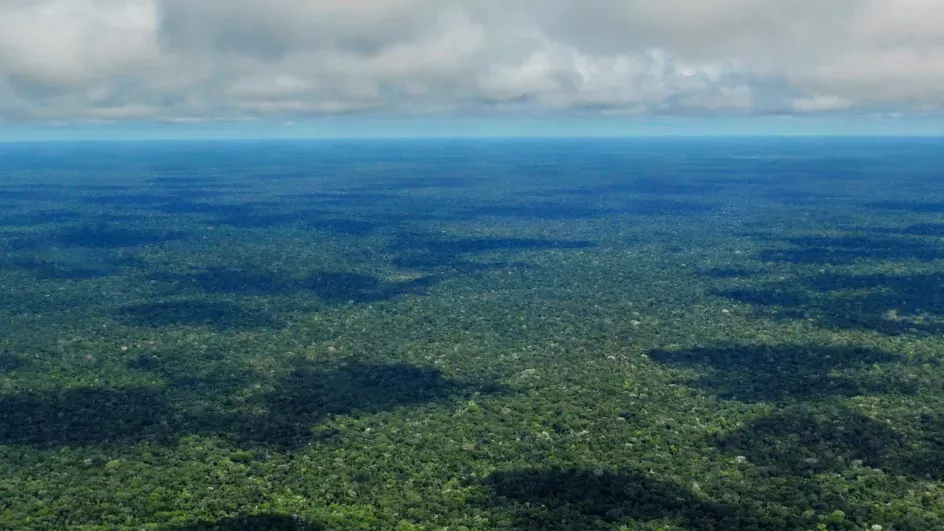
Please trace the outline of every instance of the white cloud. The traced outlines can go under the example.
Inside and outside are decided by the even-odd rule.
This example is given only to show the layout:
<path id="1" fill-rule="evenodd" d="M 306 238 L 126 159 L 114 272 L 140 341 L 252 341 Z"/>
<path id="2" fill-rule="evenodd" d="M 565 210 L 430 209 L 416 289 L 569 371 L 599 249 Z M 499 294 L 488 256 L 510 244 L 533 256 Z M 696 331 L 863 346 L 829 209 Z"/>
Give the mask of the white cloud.
<path id="1" fill-rule="evenodd" d="M 0 5 L 0 64 L 7 75 L 20 81 L 63 86 L 76 86 L 96 79 L 139 73 L 158 55 L 156 39 L 158 20 L 155 5 L 149 0 L 53 0 L 34 2 L 6 2 Z"/>
<path id="2" fill-rule="evenodd" d="M 290 122 L 295 116 L 346 113 L 472 113 L 521 107 L 532 113 L 670 114 L 858 112 L 939 112 L 944 103 L 944 4 L 938 0 L 673 0 L 514 0 L 81 0 L 0 0 L 0 120 L 227 120 L 274 116 Z"/>
<path id="3" fill-rule="evenodd" d="M 850 100 L 834 95 L 825 96 L 821 95 L 815 95 L 810 98 L 802 98 L 793 100 L 792 106 L 795 111 L 802 112 L 822 112 L 842 110 L 847 110 L 853 105 Z"/>

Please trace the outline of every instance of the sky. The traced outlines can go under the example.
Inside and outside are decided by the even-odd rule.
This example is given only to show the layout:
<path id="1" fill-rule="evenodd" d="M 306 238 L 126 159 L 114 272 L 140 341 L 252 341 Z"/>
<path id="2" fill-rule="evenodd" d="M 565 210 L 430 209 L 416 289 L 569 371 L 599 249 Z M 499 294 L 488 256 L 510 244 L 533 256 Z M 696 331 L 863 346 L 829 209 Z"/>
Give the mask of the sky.
<path id="1" fill-rule="evenodd" d="M 0 0 L 0 140 L 74 138 L 328 137 L 391 136 L 550 136 L 756 134 L 944 134 L 944 3 L 939 0 L 125 0 Z"/>

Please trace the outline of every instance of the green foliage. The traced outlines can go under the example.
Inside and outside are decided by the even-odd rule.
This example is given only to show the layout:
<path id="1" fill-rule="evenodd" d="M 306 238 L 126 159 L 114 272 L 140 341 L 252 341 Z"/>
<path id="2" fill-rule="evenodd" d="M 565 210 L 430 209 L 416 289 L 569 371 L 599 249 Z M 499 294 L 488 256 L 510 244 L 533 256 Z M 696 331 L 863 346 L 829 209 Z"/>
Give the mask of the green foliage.
<path id="1" fill-rule="evenodd" d="M 884 176 L 856 182 L 868 197 L 835 199 L 850 192 L 846 182 L 767 179 L 751 172 L 706 178 L 696 159 L 691 173 L 655 162 L 661 177 L 588 175 L 578 171 L 547 181 L 495 161 L 458 168 L 448 177 L 405 177 L 385 164 L 351 161 L 316 176 L 260 168 L 272 181 L 242 179 L 224 162 L 239 153 L 210 153 L 222 169 L 102 176 L 104 188 L 78 188 L 68 201 L 52 192 L 79 185 L 67 179 L 0 216 L 0 529 L 205 531 L 358 529 L 711 530 L 796 529 L 913 531 L 944 528 L 944 340 L 937 210 L 904 208 L 915 201 L 862 204 L 884 194 Z M 904 180 L 895 193 L 918 194 L 925 184 Z"/>

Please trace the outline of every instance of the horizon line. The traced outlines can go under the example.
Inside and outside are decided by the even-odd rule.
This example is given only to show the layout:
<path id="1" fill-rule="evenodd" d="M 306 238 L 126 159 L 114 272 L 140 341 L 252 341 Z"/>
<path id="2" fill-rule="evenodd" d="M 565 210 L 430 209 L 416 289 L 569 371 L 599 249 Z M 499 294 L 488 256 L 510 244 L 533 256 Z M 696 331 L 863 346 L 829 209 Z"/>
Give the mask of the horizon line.
<path id="1" fill-rule="evenodd" d="M 538 135 L 422 135 L 360 136 L 190 136 L 183 136 L 124 138 L 6 138 L 0 137 L 0 144 L 53 143 L 135 143 L 158 142 L 288 142 L 349 142 L 372 141 L 463 141 L 558 140 L 684 140 L 789 138 L 802 139 L 944 139 L 944 133 L 936 132 L 923 133 L 919 132 L 905 133 L 858 133 L 854 134 L 823 132 L 771 132 L 767 133 L 721 133 L 699 134 L 666 133 L 660 134 Z"/>

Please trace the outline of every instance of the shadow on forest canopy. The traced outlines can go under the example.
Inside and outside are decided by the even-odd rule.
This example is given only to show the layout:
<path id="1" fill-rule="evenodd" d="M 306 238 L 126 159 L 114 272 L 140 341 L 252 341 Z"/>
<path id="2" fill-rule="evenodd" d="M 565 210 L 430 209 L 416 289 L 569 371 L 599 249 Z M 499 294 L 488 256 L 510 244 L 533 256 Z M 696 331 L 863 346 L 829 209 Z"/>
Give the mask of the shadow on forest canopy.
<path id="1" fill-rule="evenodd" d="M 231 517 L 213 521 L 201 522 L 179 526 L 161 528 L 161 531 L 323 531 L 327 529 L 320 524 L 310 523 L 299 517 L 291 515 L 261 514 L 262 515 L 240 516 Z"/>
<path id="2" fill-rule="evenodd" d="M 760 315 L 782 319 L 811 319 L 827 326 L 849 329 L 865 329 L 891 335 L 904 333 L 933 334 L 944 331 L 944 273 L 919 273 L 911 275 L 891 275 L 883 274 L 859 275 L 824 273 L 798 282 L 769 282 L 754 286 L 718 291 L 719 295 L 753 306 Z"/>
<path id="3" fill-rule="evenodd" d="M 373 183 L 347 189 L 348 192 L 360 193 L 395 192 L 428 189 L 459 189 L 467 187 L 475 183 L 475 179 L 462 176 L 458 177 L 436 176 L 405 177 L 399 176 L 388 176 Z"/>
<path id="4" fill-rule="evenodd" d="M 939 237 L 944 237 L 944 223 L 924 222 L 913 224 L 906 227 L 874 227 L 855 229 L 865 232 L 877 234 L 888 235 L 920 236 Z"/>
<path id="5" fill-rule="evenodd" d="M 740 266 L 724 266 L 718 267 L 706 268 L 698 271 L 698 274 L 706 277 L 722 279 L 745 278 L 755 276 L 756 273 L 750 269 Z"/>
<path id="6" fill-rule="evenodd" d="M 325 231 L 330 233 L 356 236 L 370 234 L 381 226 L 377 222 L 345 216 L 324 208 L 300 207 L 292 203 L 266 202 L 238 203 L 223 203 L 184 201 L 162 205 L 159 210 L 164 213 L 173 215 L 192 214 L 213 216 L 211 223 L 232 227 L 238 229 L 266 229 L 296 226 L 302 228 Z"/>
<path id="7" fill-rule="evenodd" d="M 486 217 L 503 217 L 546 220 L 569 220 L 588 219 L 602 217 L 611 211 L 598 205 L 590 204 L 583 204 L 572 201 L 565 202 L 559 201 L 527 201 L 465 207 L 461 207 L 438 218 L 459 221 L 476 219 Z"/>
<path id="8" fill-rule="evenodd" d="M 846 347 L 822 347 L 797 345 L 775 346 L 754 346 L 729 345 L 678 351 L 656 350 L 649 353 L 652 359 L 667 366 L 694 368 L 699 374 L 695 384 L 721 397 L 745 401 L 791 401 L 834 396 L 851 396 L 887 393 L 912 394 L 916 389 L 915 384 L 872 369 L 877 364 L 892 363 L 904 359 L 892 353 L 873 349 Z"/>
<path id="9" fill-rule="evenodd" d="M 73 222 L 82 218 L 83 214 L 78 211 L 63 209 L 57 209 L 55 210 L 42 210 L 38 211 L 32 210 L 27 211 L 17 210 L 12 212 L 0 214 L 0 226 L 23 228 L 47 224 L 53 224 Z"/>
<path id="10" fill-rule="evenodd" d="M 446 238 L 417 233 L 402 233 L 389 247 L 397 256 L 394 260 L 394 265 L 427 271 L 454 270 L 460 272 L 471 272 L 505 267 L 506 262 L 502 261 L 481 262 L 468 259 L 476 255 L 496 255 L 500 258 L 505 258 L 511 253 L 531 251 L 564 250 L 578 250 L 593 247 L 593 242 L 581 240 L 558 240 L 535 238 L 489 237 L 473 238 Z"/>
<path id="11" fill-rule="evenodd" d="M 266 308 L 261 308 L 229 301 L 173 300 L 134 304 L 121 307 L 115 311 L 115 318 L 125 324 L 147 328 L 158 328 L 177 325 L 190 326 L 204 326 L 219 330 L 231 330 L 253 328 L 282 328 L 286 325 L 282 317 Z"/>
<path id="12" fill-rule="evenodd" d="M 27 184 L 11 185 L 0 187 L 0 200 L 5 201 L 11 201 L 20 204 L 27 202 L 39 202 L 58 201 L 63 199 L 67 196 L 62 192 L 62 186 L 52 184 L 40 183 L 36 183 L 32 185 Z"/>
<path id="13" fill-rule="evenodd" d="M 55 247 L 74 248 L 91 248 L 112 249 L 143 246 L 157 244 L 180 239 L 184 236 L 184 232 L 146 228 L 138 228 L 109 223 L 96 223 L 84 225 L 65 227 L 59 230 L 11 238 L 10 244 L 11 248 L 16 251 L 41 250 Z"/>
<path id="14" fill-rule="evenodd" d="M 289 295 L 311 292 L 324 304 L 337 305 L 352 303 L 367 303 L 388 300 L 407 294 L 424 295 L 427 289 L 442 280 L 442 276 L 432 275 L 401 281 L 390 281 L 366 274 L 343 272 L 317 272 L 302 278 L 290 277 L 281 273 L 244 269 L 213 267 L 204 270 L 181 274 L 159 273 L 148 275 L 146 279 L 158 282 L 157 288 L 168 295 L 192 294 Z M 214 325 L 214 319 L 220 319 L 214 326 L 227 328 L 239 325 L 241 317 L 247 317 L 246 326 L 270 326 L 278 324 L 275 316 L 264 310 L 252 310 L 232 302 L 205 302 L 184 300 L 173 302 L 149 303 L 131 307 L 128 314 L 119 311 L 119 318 L 145 326 L 161 326 L 172 324 Z"/>
<path id="15" fill-rule="evenodd" d="M 492 474 L 485 481 L 490 506 L 517 514 L 517 528 L 524 530 L 539 530 L 576 531 L 592 529 L 609 529 L 620 523 L 644 523 L 656 521 L 691 530 L 710 530 L 714 531 L 799 528 L 801 523 L 797 517 L 778 518 L 752 514 L 740 506 L 708 501 L 686 489 L 637 471 L 619 471 L 550 470 L 546 471 L 522 471 Z"/>
<path id="16" fill-rule="evenodd" d="M 759 259 L 766 262 L 782 262 L 819 265 L 830 264 L 848 264 L 866 260 L 877 261 L 900 260 L 913 260 L 928 261 L 944 258 L 944 251 L 939 244 L 918 238 L 892 238 L 869 236 L 842 235 L 838 236 L 812 236 L 789 238 L 785 240 L 793 248 L 765 250 L 760 254 Z"/>
<path id="17" fill-rule="evenodd" d="M 11 255 L 4 259 L 0 259 L 0 267 L 7 268 L 13 268 L 27 271 L 37 279 L 79 280 L 108 277 L 126 268 L 139 268 L 144 267 L 144 263 L 128 256 L 121 256 L 109 249 L 86 249 L 78 248 L 52 254 L 34 254 L 25 253 Z"/>
<path id="18" fill-rule="evenodd" d="M 937 214 L 944 213 L 944 203 L 930 202 L 920 202 L 889 200 L 867 202 L 865 206 L 878 210 L 885 210 L 923 214 Z"/>
<path id="19" fill-rule="evenodd" d="M 797 404 L 761 418 L 728 435 L 715 437 L 712 443 L 722 451 L 733 456 L 742 455 L 764 472 L 782 476 L 809 478 L 822 473 L 837 473 L 850 467 L 863 466 L 881 469 L 890 476 L 904 475 L 914 479 L 940 480 L 944 474 L 944 443 L 940 436 L 944 427 L 944 417 L 937 414 L 914 415 L 914 419 L 896 418 L 893 424 L 872 418 L 845 406 L 829 404 Z"/>
<path id="20" fill-rule="evenodd" d="M 4 349 L 0 351 L 0 373 L 13 371 L 21 368 L 27 365 L 27 361 L 21 356 Z"/>
<path id="21" fill-rule="evenodd" d="M 0 444 L 29 445 L 43 448 L 95 444 L 133 444 L 143 441 L 171 444 L 179 437 L 191 434 L 219 436 L 250 448 L 261 445 L 289 449 L 300 447 L 316 440 L 335 437 L 332 431 L 316 429 L 326 416 L 372 413 L 415 404 L 445 401 L 479 392 L 493 393 L 504 392 L 500 386 L 486 382 L 464 382 L 445 378 L 439 370 L 400 364 L 336 363 L 295 360 L 293 369 L 272 384 L 271 389 L 238 403 L 231 401 L 231 393 L 254 384 L 252 374 L 242 371 L 231 375 L 227 385 L 217 386 L 187 372 L 176 372 L 184 368 L 152 358 L 139 358 L 132 361 L 130 368 L 152 372 L 164 378 L 167 387 L 144 387 L 125 389 L 85 388 L 46 392 L 0 395 Z"/>

